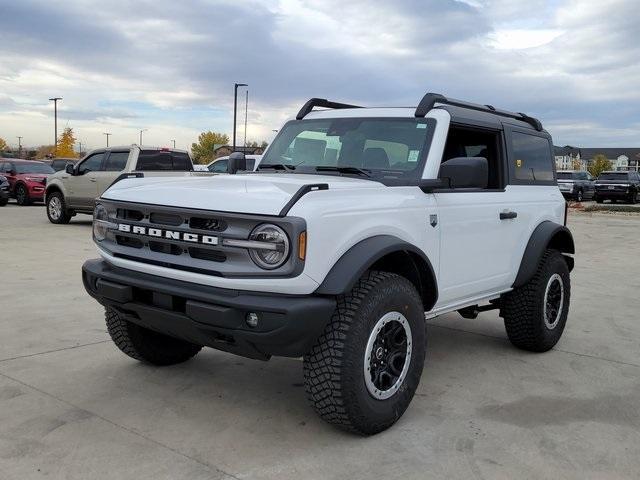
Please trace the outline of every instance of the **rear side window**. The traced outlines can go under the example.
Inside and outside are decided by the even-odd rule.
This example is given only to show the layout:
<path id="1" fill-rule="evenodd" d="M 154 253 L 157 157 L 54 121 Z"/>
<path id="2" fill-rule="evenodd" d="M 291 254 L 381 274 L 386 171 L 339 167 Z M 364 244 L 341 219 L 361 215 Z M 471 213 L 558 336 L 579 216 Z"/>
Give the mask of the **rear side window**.
<path id="1" fill-rule="evenodd" d="M 127 152 L 111 152 L 106 162 L 105 169 L 107 171 L 122 171 L 125 169 L 129 154 L 128 150 Z"/>
<path id="2" fill-rule="evenodd" d="M 549 140 L 544 137 L 513 131 L 511 134 L 511 143 L 512 163 L 511 167 L 512 175 L 512 179 L 517 181 L 514 183 L 548 183 L 554 181 L 553 159 L 551 153 L 551 148 Z"/>
<path id="3" fill-rule="evenodd" d="M 190 159 L 187 153 L 179 152 L 157 151 L 142 151 L 139 155 L 137 165 L 137 170 L 142 171 L 164 171 L 168 170 L 189 171 L 193 169 Z"/>

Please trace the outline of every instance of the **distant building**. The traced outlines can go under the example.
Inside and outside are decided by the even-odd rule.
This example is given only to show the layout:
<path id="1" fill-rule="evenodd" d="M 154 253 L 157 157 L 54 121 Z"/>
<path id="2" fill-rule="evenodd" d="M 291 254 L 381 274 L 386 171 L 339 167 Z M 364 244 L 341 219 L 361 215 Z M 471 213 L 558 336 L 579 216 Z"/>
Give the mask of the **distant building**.
<path id="1" fill-rule="evenodd" d="M 579 162 L 581 170 L 586 170 L 589 164 L 591 164 L 596 155 L 604 155 L 612 164 L 613 170 L 631 170 L 640 171 L 640 148 L 579 148 L 568 146 L 563 147 L 554 147 L 554 151 L 556 163 L 556 169 L 561 170 L 574 169 L 574 162 Z"/>
<path id="2" fill-rule="evenodd" d="M 265 149 L 265 148 L 259 146 L 257 147 L 252 147 L 236 146 L 235 151 L 244 153 L 246 155 L 262 155 Z M 214 148 L 214 158 L 217 158 L 230 155 L 234 151 L 232 146 L 228 145 L 224 145 Z"/>

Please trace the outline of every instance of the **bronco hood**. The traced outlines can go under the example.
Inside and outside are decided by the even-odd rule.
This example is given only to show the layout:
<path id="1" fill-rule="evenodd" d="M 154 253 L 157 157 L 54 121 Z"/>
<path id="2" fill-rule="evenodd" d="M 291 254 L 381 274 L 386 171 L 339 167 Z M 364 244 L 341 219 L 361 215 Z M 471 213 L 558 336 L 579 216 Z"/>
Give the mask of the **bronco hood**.
<path id="1" fill-rule="evenodd" d="M 375 181 L 348 177 L 298 174 L 242 174 L 230 175 L 224 174 L 216 175 L 196 173 L 181 177 L 160 177 L 134 178 L 122 180 L 111 187 L 101 197 L 105 199 L 111 200 L 209 210 L 268 215 L 277 215 L 302 186 L 317 184 L 328 184 L 330 189 L 347 189 L 378 188 L 383 185 Z"/>

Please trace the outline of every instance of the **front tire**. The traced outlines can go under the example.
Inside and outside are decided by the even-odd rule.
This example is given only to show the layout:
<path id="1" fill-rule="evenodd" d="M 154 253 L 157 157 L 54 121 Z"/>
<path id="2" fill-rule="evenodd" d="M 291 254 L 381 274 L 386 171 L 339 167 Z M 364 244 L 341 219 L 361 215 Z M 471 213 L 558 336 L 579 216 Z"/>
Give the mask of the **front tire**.
<path id="1" fill-rule="evenodd" d="M 16 186 L 15 193 L 17 204 L 21 206 L 27 206 L 31 204 L 31 201 L 29 197 L 28 191 L 25 185 L 21 184 Z"/>
<path id="2" fill-rule="evenodd" d="M 576 201 L 580 203 L 583 202 L 583 192 L 580 188 L 580 190 L 578 190 L 576 197 Z"/>
<path id="3" fill-rule="evenodd" d="M 424 310 L 421 299 L 413 284 L 403 277 L 387 272 L 370 271 L 363 276 L 349 294 L 339 296 L 336 310 L 324 331 L 309 353 L 304 356 L 304 377 L 307 396 L 315 411 L 327 422 L 347 430 L 364 435 L 379 433 L 394 424 L 402 415 L 411 401 L 419 383 L 425 359 L 425 329 Z"/>
<path id="4" fill-rule="evenodd" d="M 8 202 L 8 198 L 2 197 L 4 198 L 0 198 L 0 207 L 6 206 Z"/>
<path id="5" fill-rule="evenodd" d="M 171 365 L 181 363 L 194 357 L 203 347 L 147 329 L 126 320 L 113 308 L 105 307 L 105 316 L 108 332 L 116 346 L 125 354 L 137 360 L 159 366 Z"/>
<path id="6" fill-rule="evenodd" d="M 561 337 L 566 323 L 570 301 L 570 277 L 567 263 L 559 251 L 547 249 L 544 254 L 532 279 L 524 285 L 504 295 L 500 314 L 503 318 L 508 337 L 512 344 L 518 348 L 534 352 L 545 352 L 554 347 Z"/>
<path id="7" fill-rule="evenodd" d="M 47 197 L 46 204 L 47 215 L 50 222 L 56 224 L 69 224 L 71 217 L 66 208 L 63 194 L 60 192 L 53 192 Z"/>

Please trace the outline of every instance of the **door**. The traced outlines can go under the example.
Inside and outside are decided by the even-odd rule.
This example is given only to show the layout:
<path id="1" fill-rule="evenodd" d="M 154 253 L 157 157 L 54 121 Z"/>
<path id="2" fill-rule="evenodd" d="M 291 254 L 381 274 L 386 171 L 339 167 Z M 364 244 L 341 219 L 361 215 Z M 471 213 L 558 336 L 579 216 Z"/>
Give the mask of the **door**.
<path id="1" fill-rule="evenodd" d="M 104 168 L 100 171 L 95 173 L 98 185 L 97 190 L 97 197 L 100 197 L 109 186 L 124 172 L 129 156 L 129 150 L 123 151 L 110 151 L 104 163 Z"/>
<path id="2" fill-rule="evenodd" d="M 98 152 L 88 157 L 77 166 L 76 170 L 76 174 L 67 176 L 64 180 L 67 192 L 67 200 L 69 204 L 75 208 L 82 209 L 93 209 L 95 199 L 98 195 L 98 183 L 97 174 L 102 168 L 105 152 Z"/>
<path id="3" fill-rule="evenodd" d="M 454 184 L 450 189 L 434 192 L 438 211 L 441 239 L 438 281 L 439 296 L 437 308 L 468 301 L 508 289 L 513 266 L 510 253 L 517 243 L 518 217 L 506 200 L 505 185 L 506 178 L 504 140 L 502 132 L 492 130 L 451 127 L 443 155 L 443 162 L 456 157 L 482 157 L 487 159 L 489 169 L 487 187 L 480 189 L 456 189 Z"/>
<path id="4" fill-rule="evenodd" d="M 15 169 L 14 165 L 10 162 L 2 162 L 0 165 L 0 175 L 5 176 L 9 183 L 10 187 L 10 191 L 13 195 L 14 183 L 15 185 L 16 176 L 12 173 Z"/>

